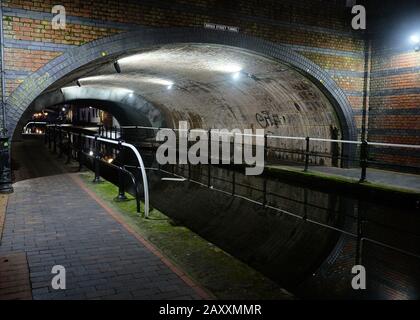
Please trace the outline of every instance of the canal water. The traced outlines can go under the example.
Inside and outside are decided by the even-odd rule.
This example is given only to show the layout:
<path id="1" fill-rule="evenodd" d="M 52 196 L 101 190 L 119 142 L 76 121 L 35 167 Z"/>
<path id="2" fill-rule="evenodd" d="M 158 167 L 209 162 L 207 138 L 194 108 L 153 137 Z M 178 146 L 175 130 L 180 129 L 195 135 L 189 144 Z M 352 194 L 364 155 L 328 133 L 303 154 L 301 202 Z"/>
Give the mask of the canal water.
<path id="1" fill-rule="evenodd" d="M 420 290 L 420 221 L 419 210 L 397 203 L 359 199 L 350 195 L 317 190 L 276 178 L 248 176 L 232 170 L 214 166 L 210 169 L 206 166 L 194 166 L 188 174 L 188 165 L 164 168 L 166 172 L 150 170 L 151 200 L 153 206 L 272 279 L 299 297 L 306 298 L 419 299 Z M 366 290 L 355 290 L 352 286 L 352 279 L 360 273 L 352 270 L 355 265 L 362 265 L 366 271 Z M 179 181 L 161 180 L 165 177 L 172 177 L 176 175 L 185 177 L 191 180 Z"/>
<path id="2" fill-rule="evenodd" d="M 300 298 L 361 299 L 420 299 L 420 211 L 414 204 L 397 200 L 354 196 L 340 191 L 315 188 L 289 180 L 267 176 L 247 176 L 232 168 L 202 165 L 192 166 L 185 165 L 158 167 L 154 162 L 154 153 L 142 152 L 146 165 L 155 169 L 148 170 L 151 205 L 177 222 L 189 228 L 207 240 L 251 266 Z M 354 270 L 355 266 L 362 266 L 366 273 L 366 289 L 355 290 L 352 285 L 360 271 Z M 106 166 L 101 166 L 101 176 L 118 184 L 118 173 Z M 186 178 L 174 181 L 177 176 Z M 131 161 L 126 154 L 125 161 Z M 128 176 L 125 182 L 130 183 Z M 132 170 L 136 176 L 138 171 Z"/>

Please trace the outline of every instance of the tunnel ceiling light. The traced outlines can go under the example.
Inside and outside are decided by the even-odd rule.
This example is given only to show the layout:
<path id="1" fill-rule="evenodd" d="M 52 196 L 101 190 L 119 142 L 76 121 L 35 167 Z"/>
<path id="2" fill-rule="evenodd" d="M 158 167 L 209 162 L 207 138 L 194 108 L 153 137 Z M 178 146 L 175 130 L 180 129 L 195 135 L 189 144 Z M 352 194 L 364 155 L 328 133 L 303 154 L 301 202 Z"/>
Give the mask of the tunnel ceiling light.
<path id="1" fill-rule="evenodd" d="M 232 78 L 235 80 L 239 79 L 240 77 L 240 72 L 236 72 L 232 74 Z"/>
<path id="2" fill-rule="evenodd" d="M 120 82 L 124 81 L 131 85 L 136 84 L 142 84 L 146 83 L 160 85 L 168 87 L 174 85 L 174 82 L 170 80 L 156 77 L 152 76 L 141 76 L 137 74 L 131 75 L 125 75 L 121 78 L 115 74 L 113 75 L 101 75 L 88 77 L 79 79 L 84 85 L 107 85 L 113 86 L 116 80 Z M 132 90 L 126 89 L 132 92 Z"/>
<path id="3" fill-rule="evenodd" d="M 121 73 L 121 69 L 118 61 L 115 61 L 114 63 L 114 67 L 117 73 Z"/>
<path id="4" fill-rule="evenodd" d="M 229 73 L 238 73 L 242 71 L 242 67 L 238 65 L 234 64 L 227 64 L 221 68 L 222 70 L 223 71 Z"/>
<path id="5" fill-rule="evenodd" d="M 136 54 L 134 55 L 128 56 L 120 59 L 119 58 L 118 63 L 123 64 L 127 64 L 135 62 L 141 60 L 144 55 L 145 54 Z"/>

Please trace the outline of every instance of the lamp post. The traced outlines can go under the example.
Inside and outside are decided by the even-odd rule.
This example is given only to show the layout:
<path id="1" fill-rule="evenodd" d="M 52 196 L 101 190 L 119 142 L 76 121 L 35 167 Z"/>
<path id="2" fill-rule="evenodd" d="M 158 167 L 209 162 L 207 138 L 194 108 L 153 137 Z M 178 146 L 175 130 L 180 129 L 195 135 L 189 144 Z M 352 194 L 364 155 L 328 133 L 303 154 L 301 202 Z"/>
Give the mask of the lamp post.
<path id="1" fill-rule="evenodd" d="M 3 4 L 0 0 L 0 53 L 1 67 L 0 71 L 1 75 L 1 115 L 2 119 L 1 123 L 0 142 L 0 193 L 9 193 L 13 192 L 12 182 L 11 175 L 11 167 L 10 148 L 9 137 L 7 131 L 6 111 L 5 86 L 4 50 L 3 19 Z"/>
<path id="2" fill-rule="evenodd" d="M 417 34 L 415 34 L 410 37 L 410 41 L 413 45 L 416 52 L 420 51 L 420 36 Z"/>

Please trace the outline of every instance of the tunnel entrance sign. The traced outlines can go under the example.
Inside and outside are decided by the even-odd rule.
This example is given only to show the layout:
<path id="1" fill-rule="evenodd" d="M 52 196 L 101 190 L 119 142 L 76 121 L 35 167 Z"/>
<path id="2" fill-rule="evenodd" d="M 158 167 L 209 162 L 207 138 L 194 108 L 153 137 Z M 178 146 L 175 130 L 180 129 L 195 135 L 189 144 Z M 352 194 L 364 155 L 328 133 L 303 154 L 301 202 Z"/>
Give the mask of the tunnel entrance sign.
<path id="1" fill-rule="evenodd" d="M 208 23 L 204 23 L 204 28 L 209 29 L 211 29 L 223 31 L 236 32 L 236 33 L 239 32 L 239 27 L 233 26 L 229 26 L 217 24 Z"/>

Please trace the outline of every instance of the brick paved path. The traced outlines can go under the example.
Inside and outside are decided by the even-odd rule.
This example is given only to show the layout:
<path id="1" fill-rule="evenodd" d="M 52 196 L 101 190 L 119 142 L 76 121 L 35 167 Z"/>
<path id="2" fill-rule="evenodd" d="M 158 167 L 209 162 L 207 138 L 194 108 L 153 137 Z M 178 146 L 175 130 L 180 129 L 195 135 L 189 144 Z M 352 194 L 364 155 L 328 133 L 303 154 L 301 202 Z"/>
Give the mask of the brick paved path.
<path id="1" fill-rule="evenodd" d="M 198 294 L 159 258 L 140 242 L 108 213 L 97 202 L 75 183 L 69 175 L 63 174 L 21 181 L 14 185 L 15 191 L 9 198 L 4 231 L 0 249 L 0 256 L 12 252 L 26 252 L 30 273 L 33 299 L 199 299 Z M 53 276 L 50 271 L 54 265 L 64 265 L 67 273 L 67 290 L 52 290 L 51 283 Z"/>

